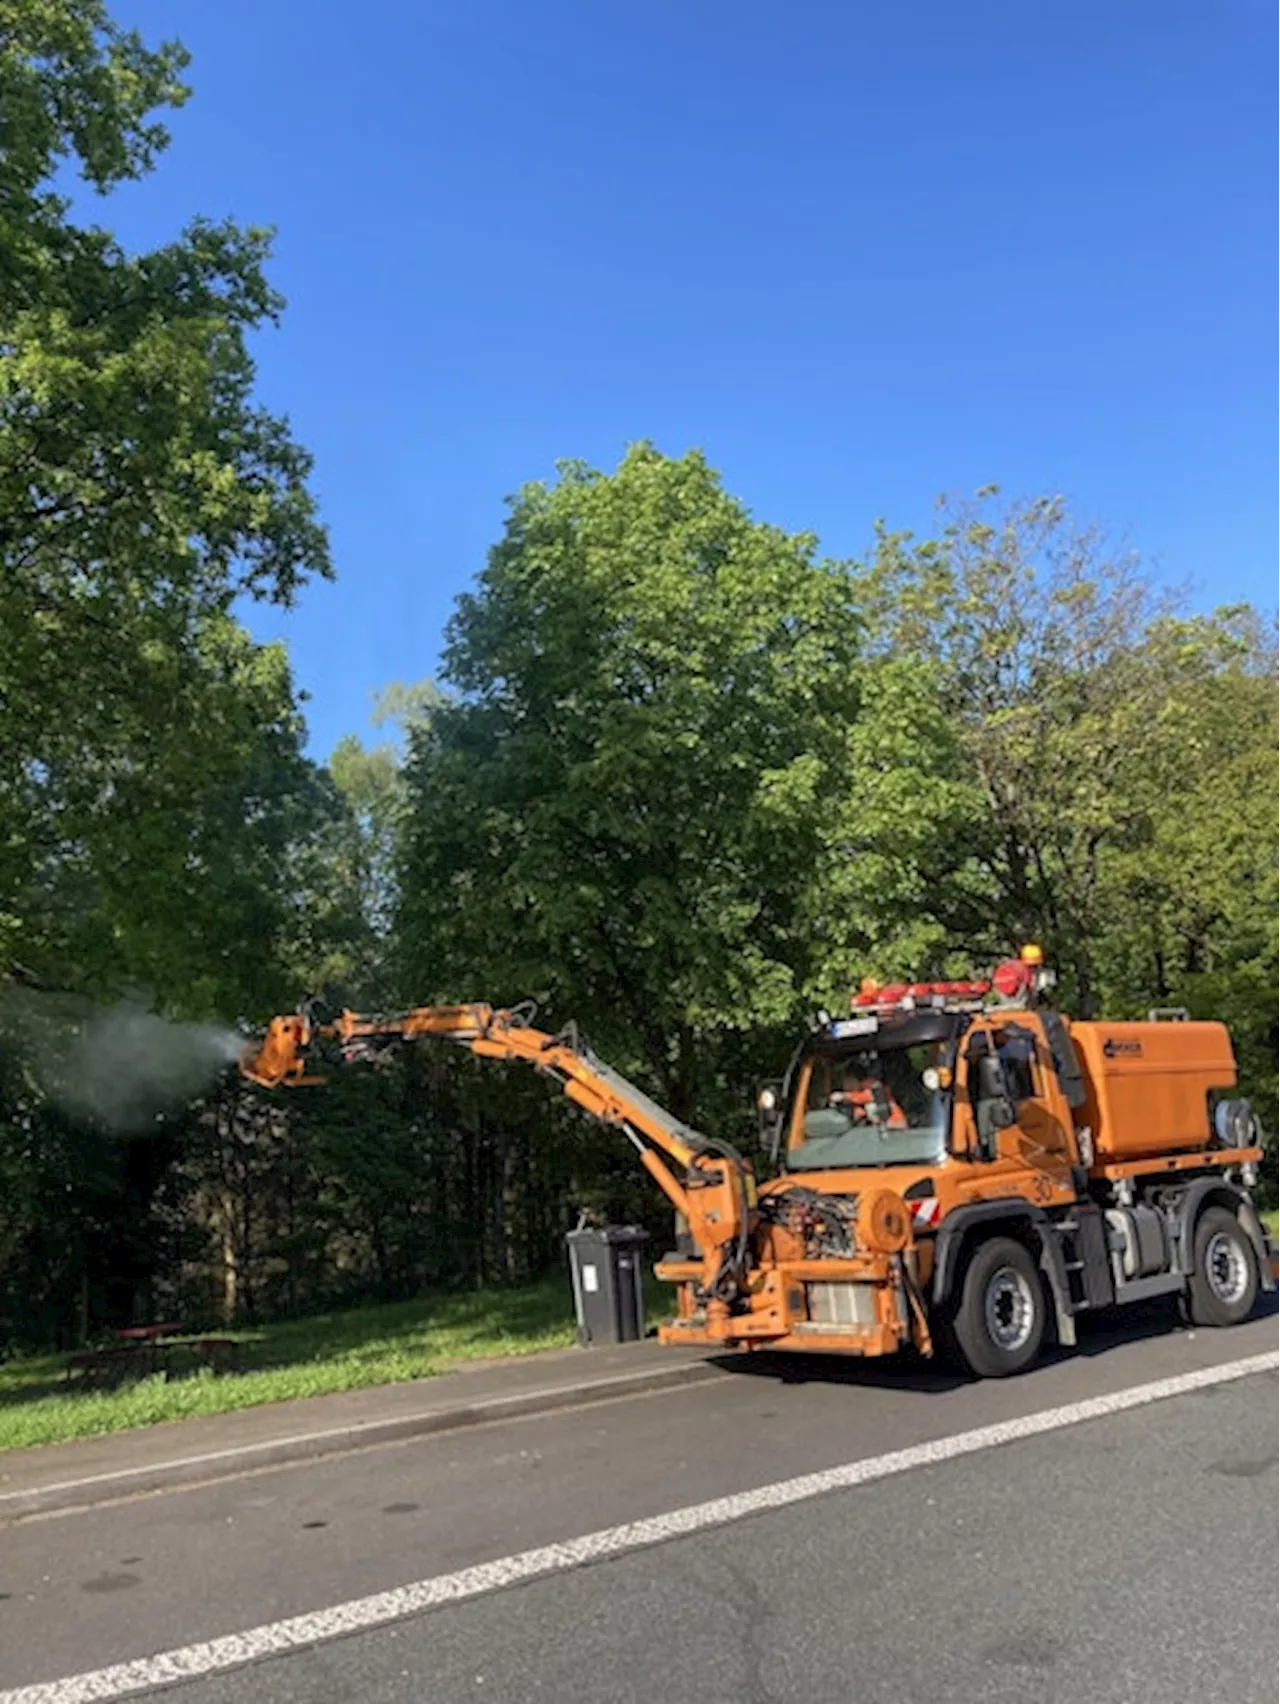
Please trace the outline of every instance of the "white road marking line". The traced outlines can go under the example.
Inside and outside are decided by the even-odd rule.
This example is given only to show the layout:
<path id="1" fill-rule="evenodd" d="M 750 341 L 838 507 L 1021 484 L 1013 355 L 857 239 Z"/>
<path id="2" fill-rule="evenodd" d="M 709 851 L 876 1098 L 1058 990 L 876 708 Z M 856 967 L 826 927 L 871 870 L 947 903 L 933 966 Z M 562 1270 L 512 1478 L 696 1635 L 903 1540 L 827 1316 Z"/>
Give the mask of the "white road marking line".
<path id="1" fill-rule="evenodd" d="M 0 1692 L 0 1704 L 95 1704 L 236 1667 L 267 1657 L 379 1626 L 431 1609 L 725 1524 L 832 1492 L 851 1489 L 877 1480 L 1264 1372 L 1280 1367 L 1280 1351 L 1269 1352 L 1017 1418 L 622 1525 L 260 1627 L 75 1676 Z"/>

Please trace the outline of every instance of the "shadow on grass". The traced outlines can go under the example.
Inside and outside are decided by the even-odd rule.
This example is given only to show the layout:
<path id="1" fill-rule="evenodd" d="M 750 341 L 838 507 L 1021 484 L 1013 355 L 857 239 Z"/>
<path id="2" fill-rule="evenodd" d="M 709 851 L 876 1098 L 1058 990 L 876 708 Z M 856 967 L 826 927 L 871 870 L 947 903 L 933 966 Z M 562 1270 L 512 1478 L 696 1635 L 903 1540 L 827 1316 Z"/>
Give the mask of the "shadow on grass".
<path id="1" fill-rule="evenodd" d="M 109 1377 L 87 1377 L 78 1373 L 68 1376 L 69 1353 L 18 1360 L 0 1365 L 0 1412 L 40 1402 L 74 1403 L 79 1399 L 99 1399 L 120 1395 L 158 1377 L 155 1369 L 140 1362 L 136 1368 L 121 1368 Z M 185 1355 L 179 1350 L 170 1352 L 165 1361 L 164 1382 L 178 1384 L 199 1376 L 204 1369 L 200 1358 L 193 1353 Z"/>
<path id="2" fill-rule="evenodd" d="M 338 1362 L 367 1365 L 402 1354 L 420 1354 L 432 1362 L 455 1356 L 463 1358 L 487 1348 L 497 1356 L 512 1342 L 537 1341 L 572 1327 L 572 1301 L 566 1284 L 557 1278 L 518 1288 L 429 1296 L 404 1302 L 279 1322 L 241 1335 L 240 1371 L 275 1370 L 305 1364 L 321 1366 Z"/>
<path id="3" fill-rule="evenodd" d="M 554 1275 L 526 1287 L 431 1295 L 402 1302 L 270 1323 L 258 1328 L 208 1333 L 231 1338 L 238 1346 L 234 1363 L 216 1376 L 220 1383 L 249 1375 L 287 1372 L 292 1369 L 347 1370 L 350 1384 L 377 1382 L 380 1368 L 388 1382 L 413 1376 L 416 1362 L 426 1374 L 452 1362 L 500 1356 L 572 1339 L 573 1309 L 567 1279 Z M 40 1356 L 0 1363 L 0 1411 L 54 1399 L 61 1403 L 84 1397 L 104 1398 L 137 1389 L 147 1376 L 141 1371 L 109 1384 L 67 1378 L 67 1354 Z M 199 1361 L 176 1352 L 168 1363 L 170 1384 L 187 1384 L 200 1373 Z"/>
<path id="4" fill-rule="evenodd" d="M 0 1382 L 0 1410 L 43 1399 L 74 1394 L 76 1387 L 66 1381 L 65 1372 L 50 1374 L 46 1378 L 33 1377 L 20 1383 Z M 0 1366 L 0 1379 L 6 1370 Z"/>

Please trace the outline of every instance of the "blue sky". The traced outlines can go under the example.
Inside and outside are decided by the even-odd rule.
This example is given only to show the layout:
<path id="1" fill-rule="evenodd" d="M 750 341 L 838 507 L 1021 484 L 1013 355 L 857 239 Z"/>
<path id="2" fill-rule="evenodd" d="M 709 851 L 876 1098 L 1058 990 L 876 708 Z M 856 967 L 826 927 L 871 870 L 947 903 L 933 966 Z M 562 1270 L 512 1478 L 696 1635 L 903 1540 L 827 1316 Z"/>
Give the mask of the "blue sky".
<path id="1" fill-rule="evenodd" d="M 283 328 L 260 341 L 260 390 L 317 456 L 315 487 L 332 535 L 338 581 L 309 589 L 291 614 L 249 613 L 256 633 L 288 638 L 317 756 L 348 729 L 365 733 L 372 692 L 388 681 L 432 674 L 450 607 L 502 529 L 504 495 L 570 456 L 611 467 L 629 442 L 647 437 L 672 454 L 698 445 L 760 518 L 816 531 L 830 554 L 858 554 L 877 519 L 927 529 L 934 495 L 996 481 L 1013 493 L 1061 492 L 1209 603 L 1244 597 L 1275 606 L 1275 9 L 1259 0 L 1072 0 L 1072 4 L 739 0 L 454 0 L 454 4 L 312 0 L 115 0 L 114 13 L 152 39 L 177 33 L 192 51 L 193 100 L 173 120 L 174 143 L 155 176 L 116 195 L 100 213 L 132 245 L 160 241 L 197 212 L 279 227 L 272 279 L 290 300 Z"/>

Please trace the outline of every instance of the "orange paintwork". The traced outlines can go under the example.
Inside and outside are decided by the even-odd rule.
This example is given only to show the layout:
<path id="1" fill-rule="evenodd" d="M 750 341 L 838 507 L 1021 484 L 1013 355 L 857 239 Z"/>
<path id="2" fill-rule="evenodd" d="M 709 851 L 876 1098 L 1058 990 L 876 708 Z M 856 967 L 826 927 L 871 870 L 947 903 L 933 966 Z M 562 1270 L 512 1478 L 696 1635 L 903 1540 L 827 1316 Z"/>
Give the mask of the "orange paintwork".
<path id="1" fill-rule="evenodd" d="M 1078 1051 L 1090 1092 L 1089 1105 L 1073 1114 L 1060 1085 L 1040 1018 L 1031 1010 L 1013 1009 L 975 1019 L 975 1029 L 989 1025 L 997 1042 L 1004 1019 L 1035 1036 L 1034 1096 L 1018 1104 L 1018 1124 L 995 1135 L 993 1156 L 982 1156 L 970 1098 L 965 1053 L 958 1057 L 948 1152 L 935 1163 L 833 1169 L 787 1174 L 760 1187 L 760 1198 L 782 1195 L 796 1183 L 823 1195 L 876 1199 L 882 1193 L 902 1198 L 924 1187 L 937 1204 L 929 1233 L 936 1232 L 958 1208 L 1003 1199 L 1026 1201 L 1046 1211 L 1066 1209 L 1078 1199 L 1076 1179 L 1082 1160 L 1077 1124 L 1105 1130 L 1104 1148 L 1095 1152 L 1091 1175 L 1101 1180 L 1195 1169 L 1219 1170 L 1261 1158 L 1259 1150 L 1209 1150 L 1207 1088 L 1231 1088 L 1236 1078 L 1228 1034 L 1222 1025 L 1161 1023 L 1070 1026 L 1071 1037 L 1090 1036 Z M 890 1352 L 909 1338 L 895 1304 L 895 1280 L 891 1270 L 873 1271 L 861 1260 L 804 1261 L 798 1235 L 782 1223 L 761 1225 L 755 1246 L 760 1269 L 782 1274 L 783 1330 L 772 1341 L 775 1347 L 822 1348 L 865 1354 Z M 871 1283 L 878 1287 L 878 1324 L 866 1333 L 795 1331 L 796 1318 L 784 1304 L 789 1280 Z M 725 1341 L 736 1337 L 736 1320 L 716 1329 L 691 1322 L 691 1304 L 670 1333 L 670 1341 Z M 926 1290 L 933 1271 L 934 1234 L 909 1239 L 911 1265 L 919 1287 Z M 804 1065 L 796 1087 L 786 1149 L 801 1145 L 811 1063 Z M 1115 1070 L 1115 1060 L 1139 1056 L 1101 1051 L 1107 1040 L 1142 1043 L 1146 1070 Z M 659 1274 L 679 1283 L 687 1275 L 678 1262 L 661 1265 Z M 1138 1081 L 1147 1092 L 1140 1100 L 1127 1092 Z"/>
<path id="2" fill-rule="evenodd" d="M 1224 1024 L 1205 1022 L 1077 1022 L 1069 1029 L 1087 1079 L 1089 1098 L 1080 1120 L 1092 1129 L 1096 1162 L 1102 1166 L 1207 1146 L 1209 1138 L 1208 1099 L 1210 1091 L 1233 1089 L 1238 1078 L 1229 1035 Z"/>
<path id="3" fill-rule="evenodd" d="M 1154 1176 L 1170 1172 L 1216 1169 L 1258 1164 L 1262 1154 L 1260 1147 L 1241 1149 L 1190 1150 L 1177 1154 L 1157 1156 L 1094 1168 L 1092 1175 L 1110 1182 Z"/>
<path id="4" fill-rule="evenodd" d="M 630 1094 L 570 1042 L 524 1024 L 518 1014 L 475 1003 L 418 1008 L 391 1018 L 369 1018 L 346 1010 L 327 1023 L 315 1025 L 299 1014 L 273 1019 L 261 1044 L 247 1048 L 240 1061 L 241 1075 L 266 1087 L 321 1081 L 306 1072 L 307 1051 L 317 1042 L 336 1042 L 349 1051 L 361 1043 L 436 1037 L 462 1044 L 479 1056 L 527 1063 L 558 1081 L 564 1093 L 593 1118 L 629 1129 L 640 1141 L 641 1162 L 688 1223 L 701 1254 L 701 1283 L 711 1288 L 720 1272 L 726 1247 L 735 1242 L 755 1201 L 755 1184 L 749 1170 L 740 1176 L 731 1160 L 694 1146 L 672 1131 L 659 1109 Z"/>
<path id="5" fill-rule="evenodd" d="M 365 1041 L 438 1037 L 462 1044 L 481 1057 L 524 1062 L 556 1079 L 565 1095 L 594 1118 L 626 1129 L 649 1173 L 687 1223 L 699 1254 L 659 1262 L 658 1276 L 676 1285 L 676 1316 L 660 1332 L 663 1341 L 755 1348 L 763 1346 L 880 1355 L 912 1343 L 927 1355 L 933 1346 L 923 1300 L 932 1277 L 936 1231 L 961 1207 L 1007 1199 L 1059 1211 L 1077 1202 L 1082 1160 L 1080 1129 L 1089 1128 L 1093 1143 L 1091 1176 L 1100 1183 L 1173 1171 L 1214 1170 L 1259 1160 L 1258 1149 L 1224 1151 L 1211 1146 L 1208 1091 L 1233 1088 L 1237 1075 L 1225 1027 L 1201 1023 L 1085 1023 L 1069 1025 L 1087 1083 L 1087 1105 L 1072 1112 L 1053 1066 L 1043 1021 L 1035 1010 L 1006 1007 L 974 1014 L 967 1038 L 1014 1023 L 1033 1040 L 1032 1096 L 1017 1103 L 1017 1124 L 981 1145 L 968 1090 L 967 1044 L 956 1057 L 947 1150 L 934 1162 L 787 1173 L 757 1188 L 750 1170 L 703 1143 L 571 1042 L 530 1027 L 519 1014 L 471 1004 L 419 1008 L 388 1020 L 347 1013 L 316 1027 L 304 1016 L 277 1017 L 240 1062 L 243 1075 L 266 1086 L 312 1082 L 306 1062 L 315 1042 L 334 1042 L 351 1058 Z M 848 1202 L 856 1253 L 813 1256 L 797 1219 L 762 1217 L 758 1207 L 796 1187 Z M 801 1067 L 785 1149 L 801 1144 L 811 1061 Z M 835 1295 L 846 1298 L 847 1320 L 811 1319 L 810 1285 L 831 1314 Z M 746 1233 L 751 1236 L 749 1269 L 736 1266 L 730 1293 L 719 1282 Z M 930 1213 L 919 1234 L 910 1209 L 924 1200 Z"/>
<path id="6" fill-rule="evenodd" d="M 874 1251 L 895 1254 L 904 1250 L 910 1239 L 910 1216 L 900 1194 L 885 1184 L 865 1190 L 859 1195 L 856 1222 L 857 1246 Z"/>

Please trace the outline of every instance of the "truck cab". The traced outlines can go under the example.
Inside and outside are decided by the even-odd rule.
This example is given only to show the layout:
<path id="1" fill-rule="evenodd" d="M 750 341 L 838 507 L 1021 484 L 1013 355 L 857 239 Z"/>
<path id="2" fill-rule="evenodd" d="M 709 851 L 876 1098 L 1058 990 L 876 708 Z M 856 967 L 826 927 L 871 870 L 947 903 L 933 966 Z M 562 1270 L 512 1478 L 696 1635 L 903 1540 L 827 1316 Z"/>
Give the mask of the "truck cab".
<path id="1" fill-rule="evenodd" d="M 913 1220 L 926 1227 L 960 1201 L 998 1198 L 1015 1191 L 1041 1203 L 1076 1198 L 1084 1163 L 1072 1102 L 1083 1105 L 1083 1085 L 1064 1026 L 1051 1037 L 1039 1012 L 981 1013 L 941 1005 L 860 1015 L 821 1027 L 799 1050 L 784 1088 L 782 1116 L 775 1128 L 774 1152 L 783 1184 L 799 1177 L 818 1189 L 861 1188 L 872 1180 L 893 1185 L 912 1206 Z M 868 1085 L 859 1100 L 846 1093 L 850 1082 Z"/>

